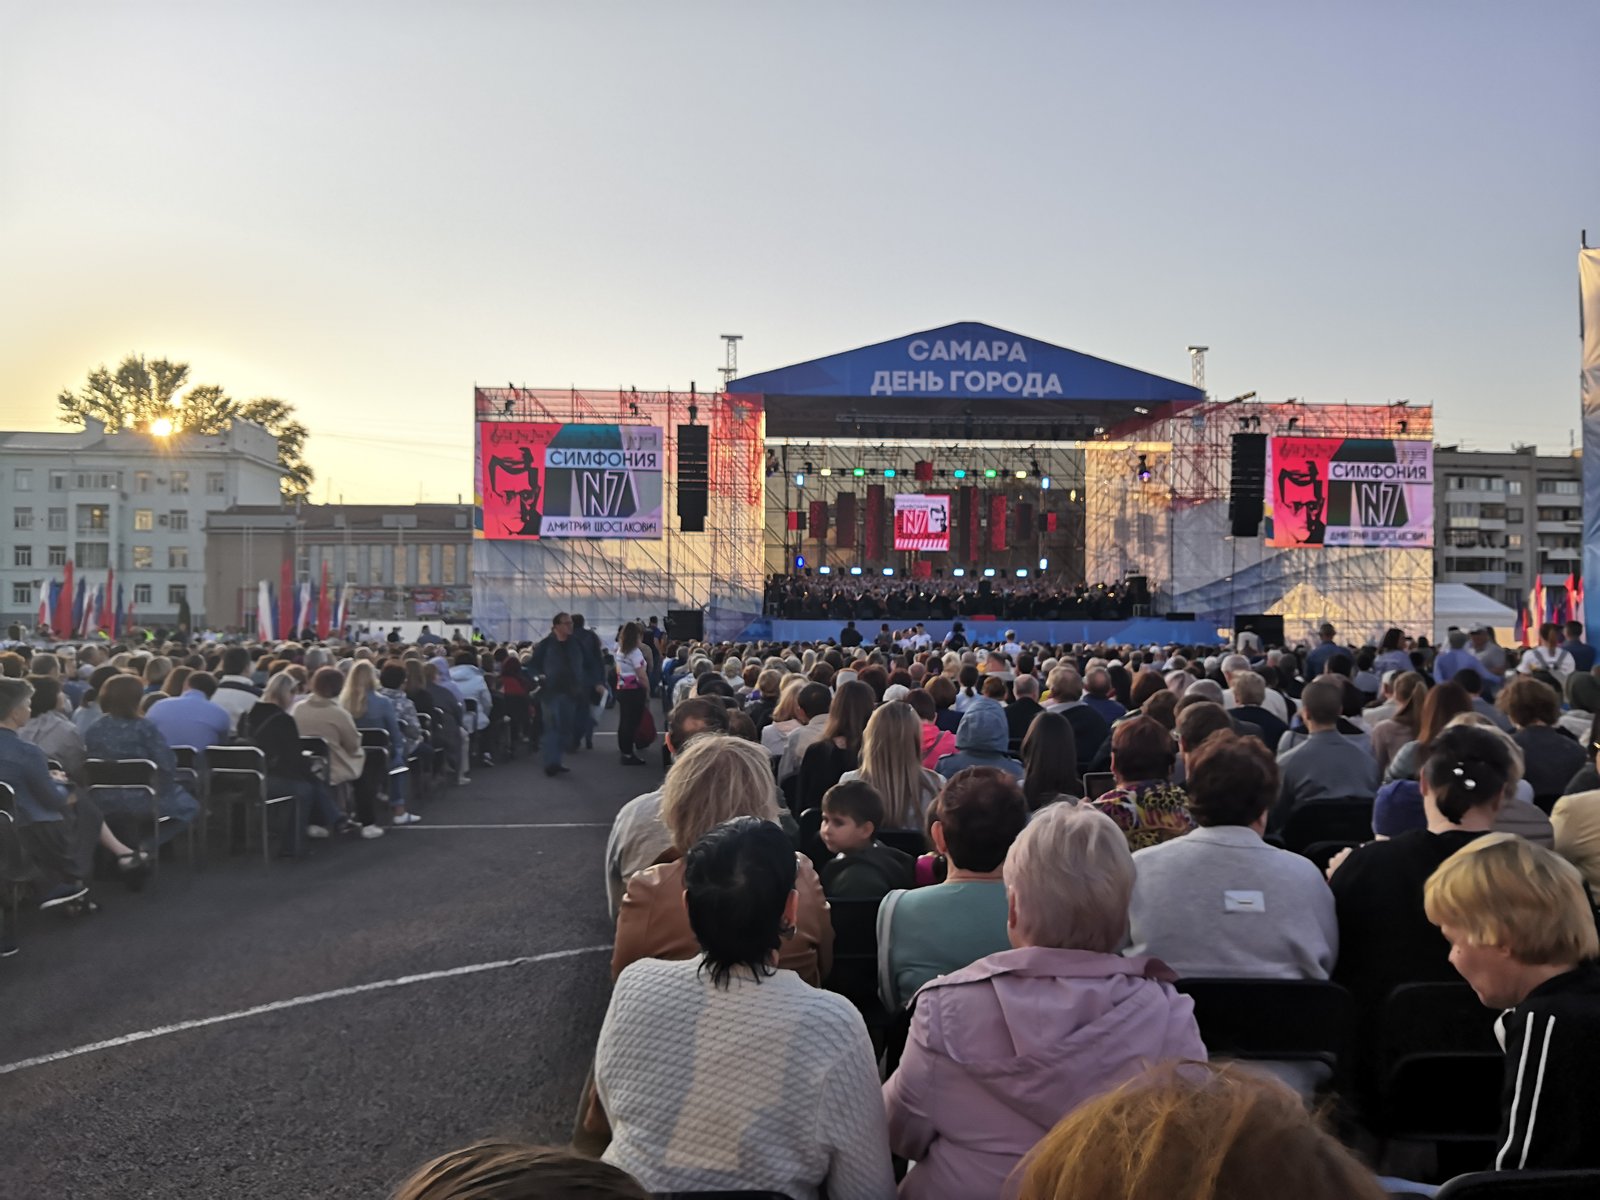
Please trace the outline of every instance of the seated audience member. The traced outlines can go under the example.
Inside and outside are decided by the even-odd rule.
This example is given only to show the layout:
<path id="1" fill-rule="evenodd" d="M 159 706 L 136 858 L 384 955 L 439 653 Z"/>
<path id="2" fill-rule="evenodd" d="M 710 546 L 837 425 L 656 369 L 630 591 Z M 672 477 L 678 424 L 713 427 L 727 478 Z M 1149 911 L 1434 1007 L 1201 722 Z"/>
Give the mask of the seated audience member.
<path id="1" fill-rule="evenodd" d="M 1569 709 L 1560 715 L 1556 726 L 1582 742 L 1588 739 L 1596 712 L 1600 710 L 1600 675 L 1588 670 L 1581 670 L 1568 678 L 1564 690 Z"/>
<path id="2" fill-rule="evenodd" d="M 29 680 L 33 688 L 30 704 L 30 718 L 17 733 L 22 740 L 39 747 L 47 758 L 57 761 L 69 778 L 80 785 L 86 782 L 85 767 L 87 756 L 82 736 L 65 711 L 61 685 L 57 679 L 36 677 Z"/>
<path id="3" fill-rule="evenodd" d="M 1423 890 L 1429 876 L 1456 851 L 1491 831 L 1512 770 L 1512 757 L 1501 739 L 1482 728 L 1459 727 L 1446 730 L 1428 746 L 1421 774 L 1427 827 L 1341 853 L 1330 862 L 1329 873 L 1339 925 L 1339 954 L 1332 979 L 1353 992 L 1364 1027 L 1363 1044 L 1377 1046 L 1376 1018 L 1383 1000 L 1402 983 L 1453 980 L 1447 943 L 1423 912 Z"/>
<path id="4" fill-rule="evenodd" d="M 1432 874 L 1425 887 L 1425 912 L 1451 947 L 1450 960 L 1487 1008 L 1506 1010 L 1498 1024 L 1506 1055 L 1499 1147 L 1493 1165 L 1496 1170 L 1567 1170 L 1600 1168 L 1600 1139 L 1595 1136 L 1593 1116 L 1600 1108 L 1600 956 L 1593 909 L 1581 874 L 1563 858 L 1509 834 L 1490 834 L 1457 851 Z"/>
<path id="5" fill-rule="evenodd" d="M 613 977 L 640 958 L 684 959 L 695 955 L 695 939 L 683 907 L 684 871 L 683 847 L 691 846 L 715 825 L 738 816 L 754 816 L 778 824 L 779 815 L 769 759 L 758 745 L 725 735 L 705 733 L 694 738 L 674 762 L 663 786 L 659 817 L 671 835 L 674 850 L 662 855 L 663 861 L 628 878 L 619 910 L 612 964 Z M 780 966 L 794 971 L 813 986 L 820 986 L 831 966 L 833 932 L 822 888 L 810 860 L 800 854 L 798 871 L 799 907 L 796 933 L 784 941 Z"/>
<path id="6" fill-rule="evenodd" d="M 745 712 L 749 714 L 759 733 L 771 723 L 779 700 L 784 676 L 778 669 L 753 667 L 757 671 L 754 693 L 745 706 Z"/>
<path id="7" fill-rule="evenodd" d="M 805 722 L 788 734 L 779 766 L 777 778 L 781 785 L 791 776 L 797 776 L 805 753 L 811 746 L 820 740 L 830 719 L 833 694 L 826 685 L 813 682 L 803 686 L 798 697 L 798 705 Z"/>
<path id="8" fill-rule="evenodd" d="M 1268 825 L 1274 830 L 1281 829 L 1296 808 L 1316 800 L 1372 800 L 1380 778 L 1372 755 L 1340 734 L 1337 729 L 1341 698 L 1338 684 L 1320 679 L 1306 686 L 1302 698 L 1302 716 L 1310 737 L 1287 751 L 1279 751 L 1278 762 L 1281 778 L 1280 797 Z"/>
<path id="9" fill-rule="evenodd" d="M 1083 677 L 1084 703 L 1100 715 L 1109 724 L 1118 720 L 1126 714 L 1126 709 L 1115 697 L 1110 673 L 1106 667 L 1091 667 Z"/>
<path id="10" fill-rule="evenodd" d="M 213 702 L 211 698 L 217 687 L 215 677 L 206 672 L 190 672 L 185 679 L 182 692 L 152 708 L 148 718 L 171 746 L 191 747 L 202 754 L 207 746 L 225 744 L 231 740 L 235 722 L 229 712 Z"/>
<path id="11" fill-rule="evenodd" d="M 121 675 L 107 681 L 98 692 L 103 714 L 84 735 L 88 759 L 141 759 L 155 763 L 158 812 L 167 819 L 152 832 L 155 842 L 164 843 L 179 835 L 199 813 L 199 803 L 176 781 L 176 758 L 161 732 L 138 711 L 145 687 L 137 676 Z M 109 815 L 125 815 L 130 819 L 148 818 L 150 807 L 148 796 L 143 791 L 97 791 L 101 811 Z"/>
<path id="12" fill-rule="evenodd" d="M 1111 818 L 1124 833 L 1130 850 L 1142 849 L 1188 832 L 1193 826 L 1183 788 L 1169 782 L 1177 746 L 1170 731 L 1153 719 L 1139 714 L 1119 722 L 1111 734 L 1111 770 L 1116 786 L 1090 803 L 1095 809 Z"/>
<path id="13" fill-rule="evenodd" d="M 104 825 L 99 812 L 89 800 L 76 796 L 65 773 L 51 772 L 44 750 L 19 738 L 18 732 L 30 718 L 32 687 L 26 680 L 9 677 L 0 679 L 0 781 L 10 786 L 14 795 L 13 819 L 2 822 L 15 835 L 19 850 L 37 874 L 38 907 L 47 909 L 81 900 L 87 895 L 95 848 L 102 845 L 115 856 L 124 881 L 134 887 L 141 886 L 148 870 L 148 856 L 126 846 Z"/>
<path id="14" fill-rule="evenodd" d="M 230 646 L 223 653 L 220 666 L 221 674 L 211 700 L 226 711 L 236 730 L 243 716 L 252 709 L 260 696 L 260 691 L 251 679 L 249 650 L 241 646 Z"/>
<path id="15" fill-rule="evenodd" d="M 1276 752 L 1279 743 L 1288 729 L 1286 722 L 1264 703 L 1268 693 L 1265 681 L 1262 676 L 1252 671 L 1241 669 L 1233 673 L 1230 683 L 1230 692 L 1233 702 L 1228 711 L 1234 719 L 1255 726 L 1260 732 L 1259 737 L 1269 750 Z"/>
<path id="16" fill-rule="evenodd" d="M 1371 744 L 1381 780 L 1391 760 L 1403 745 L 1416 740 L 1420 727 L 1422 709 L 1429 690 L 1422 676 L 1415 671 L 1405 671 L 1395 676 L 1391 684 L 1394 707 L 1391 713 L 1373 725 L 1371 731 Z"/>
<path id="17" fill-rule="evenodd" d="M 872 785 L 882 802 L 884 811 L 881 829 L 898 830 L 921 830 L 925 828 L 927 808 L 945 784 L 944 777 L 921 765 L 922 723 L 913 709 L 906 703 L 888 702 L 872 712 L 863 736 L 860 768 L 842 773 L 840 782 L 859 779 Z"/>
<path id="18" fill-rule="evenodd" d="M 390 1200 L 650 1200 L 649 1193 L 618 1167 L 562 1149 L 536 1147 L 520 1143 L 485 1140 L 439 1156 L 415 1170 L 393 1193 Z"/>
<path id="19" fill-rule="evenodd" d="M 359 829 L 361 838 L 372 839 L 383 835 L 383 828 L 376 823 L 376 789 L 370 777 L 364 777 L 365 759 L 358 728 L 349 712 L 337 702 L 346 680 L 336 667 L 319 667 L 311 679 L 311 694 L 294 705 L 291 714 L 301 737 L 323 738 L 328 748 L 328 786 L 353 785 L 356 804 L 355 821 L 344 828 Z"/>
<path id="20" fill-rule="evenodd" d="M 313 838 L 327 838 L 333 833 L 358 832 L 357 826 L 341 813 L 326 788 L 314 775 L 309 761 L 301 751 L 299 728 L 289 711 L 298 694 L 298 681 L 285 670 L 270 677 L 259 701 L 239 720 L 239 733 L 263 753 L 270 794 L 295 796 L 294 813 L 281 837 L 284 853 L 292 854 L 300 851 L 300 829 Z"/>
<path id="21" fill-rule="evenodd" d="M 1186 1064 L 1160 1066 L 1115 1090 L 1084 1103 L 1055 1126 L 1024 1160 L 1018 1200 L 1315 1200 L 1384 1200 L 1390 1193 L 1355 1156 L 1320 1126 L 1297 1094 L 1238 1065 Z"/>
<path id="22" fill-rule="evenodd" d="M 416 706 L 405 693 L 406 669 L 401 663 L 391 660 L 378 670 L 378 695 L 388 700 L 393 707 L 403 743 L 399 750 L 399 761 L 406 762 L 416 756 L 424 772 L 428 770 L 432 757 L 432 747 L 423 731 Z M 513 720 L 522 722 L 512 732 L 526 724 L 526 712 Z M 502 662 L 515 663 L 515 657 L 508 655 Z"/>
<path id="23" fill-rule="evenodd" d="M 105 664 L 95 668 L 89 679 L 89 685 L 72 717 L 75 726 L 81 735 L 103 714 L 97 701 L 99 690 L 106 681 L 121 674 L 118 668 L 109 664 Z"/>
<path id="24" fill-rule="evenodd" d="M 1533 790 L 1535 803 L 1548 813 L 1574 776 L 1586 765 L 1587 756 L 1581 743 L 1555 727 L 1560 712 L 1558 695 L 1549 685 L 1524 675 L 1512 679 L 1501 692 L 1498 703 L 1514 725 L 1514 740 L 1523 751 L 1528 781 Z"/>
<path id="25" fill-rule="evenodd" d="M 1024 773 L 1023 790 L 1031 812 L 1057 801 L 1076 803 L 1082 798 L 1083 784 L 1078 770 L 1075 737 L 1071 726 L 1063 715 L 1041 711 L 1033 720 L 1021 744 Z"/>
<path id="26" fill-rule="evenodd" d="M 634 874 L 660 862 L 672 846 L 672 836 L 660 819 L 663 790 L 657 789 L 629 800 L 618 813 L 608 836 L 605 857 L 609 915 L 614 921 L 628 881 Z M 724 733 L 728 732 L 729 710 L 717 700 L 690 697 L 673 708 L 669 716 L 666 746 L 671 755 L 677 756 L 695 736 L 705 732 Z"/>
<path id="27" fill-rule="evenodd" d="M 1157 960 L 1118 956 L 1128 928 L 1127 913 L 1135 872 L 1124 835 L 1109 819 L 1089 806 L 1051 805 L 1039 811 L 1014 842 L 1005 862 L 1010 948 L 928 983 L 919 991 L 904 1056 L 883 1089 L 894 1153 L 914 1162 L 899 1192 L 908 1198 L 999 1196 L 1023 1155 L 1065 1115 L 1090 1098 L 1131 1078 L 1156 1061 L 1207 1057 L 1187 999 L 1170 986 L 1175 976 Z"/>
<path id="28" fill-rule="evenodd" d="M 934 701 L 936 710 L 935 722 L 938 727 L 953 736 L 959 728 L 962 712 L 956 705 L 959 696 L 957 687 L 954 681 L 944 674 L 937 674 L 927 681 L 926 690 Z"/>
<path id="29" fill-rule="evenodd" d="M 405 767 L 404 750 L 406 743 L 393 703 L 378 691 L 378 673 L 371 662 L 363 660 L 353 663 L 339 695 L 338 704 L 353 719 L 358 730 L 380 730 L 387 736 L 387 756 L 363 754 L 363 770 L 357 785 L 358 792 L 366 790 L 375 802 L 379 793 L 386 790 L 391 824 L 399 826 L 419 823 L 423 818 L 406 810 L 406 774 L 388 774 L 390 768 Z M 482 674 L 480 670 L 476 678 L 482 684 Z"/>
<path id="30" fill-rule="evenodd" d="M 1231 712 L 1220 705 L 1205 700 L 1185 705 L 1177 715 L 1176 730 L 1179 762 L 1187 776 L 1187 759 L 1212 735 L 1219 732 L 1237 732 L 1242 736 L 1255 736 L 1237 728 Z"/>
<path id="31" fill-rule="evenodd" d="M 955 733 L 940 728 L 937 722 L 937 709 L 932 696 L 926 689 L 918 688 L 910 692 L 906 700 L 917 714 L 921 723 L 922 765 L 932 771 L 940 758 L 955 751 Z"/>
<path id="32" fill-rule="evenodd" d="M 1514 731 L 1509 718 L 1484 694 L 1489 690 L 1489 685 L 1480 669 L 1466 668 L 1456 672 L 1451 681 L 1461 687 L 1468 695 L 1472 709 L 1488 717 L 1499 727 L 1509 734 Z M 1430 689 L 1430 695 L 1438 689 Z"/>
<path id="33" fill-rule="evenodd" d="M 876 832 L 884 823 L 884 804 L 875 787 L 861 779 L 836 784 L 823 796 L 821 839 L 834 857 L 824 865 L 820 875 L 824 892 L 829 897 L 869 899 L 882 897 L 890 891 L 912 887 L 915 860 L 908 854 L 876 841 Z"/>
<path id="34" fill-rule="evenodd" d="M 843 683 L 833 695 L 827 721 L 823 727 L 822 735 L 806 749 L 801 759 L 796 806 L 797 811 L 820 806 L 822 795 L 846 773 L 860 767 L 866 727 L 874 712 L 875 701 L 872 688 L 867 684 L 857 680 Z"/>
<path id="35" fill-rule="evenodd" d="M 1383 776 L 1385 781 L 1408 779 L 1415 780 L 1418 776 L 1425 747 L 1456 717 L 1476 711 L 1472 697 L 1460 684 L 1452 682 L 1437 685 L 1427 691 L 1422 707 L 1415 739 L 1402 745 L 1393 756 Z M 1510 722 L 1497 712 L 1505 730 L 1510 733 Z"/>
<path id="36" fill-rule="evenodd" d="M 962 968 L 1008 947 L 1006 896 L 1001 871 L 1008 850 L 1029 819 L 1026 802 L 1015 780 L 1006 772 L 983 767 L 963 770 L 946 785 L 930 812 L 929 838 L 948 867 L 942 883 L 888 894 L 879 910 L 877 932 L 880 969 L 880 997 L 890 1013 L 900 1011 L 927 980 Z"/>
<path id="37" fill-rule="evenodd" d="M 603 1158 L 634 1176 L 650 1192 L 749 1191 L 868 1200 L 891 1197 L 894 1185 L 871 1041 L 860 1016 L 845 998 L 811 987 L 782 965 L 783 952 L 803 914 L 797 869 L 808 869 L 773 820 L 744 815 L 704 830 L 679 865 L 675 904 L 693 938 L 689 954 L 638 960 L 619 973 L 599 1038 L 595 1064 L 596 1094 L 614 1134 Z M 691 744 L 683 759 L 710 752 L 730 739 L 706 736 Z M 751 746 L 764 773 L 767 756 Z"/>
<path id="38" fill-rule="evenodd" d="M 1278 789 L 1277 763 L 1258 740 L 1223 731 L 1214 733 L 1188 755 L 1188 808 L 1197 828 L 1185 836 L 1138 851 L 1133 857 L 1137 872 L 1130 911 L 1130 954 L 1157 957 L 1183 976 L 1324 980 L 1329 977 L 1337 957 L 1338 931 L 1331 892 L 1317 867 L 1305 857 L 1270 846 L 1263 839 L 1267 814 Z"/>
<path id="39" fill-rule="evenodd" d="M 785 751 L 788 735 L 805 723 L 807 718 L 799 706 L 800 690 L 808 685 L 805 677 L 792 673 L 783 679 L 769 720 L 761 729 L 761 743 L 775 761 L 781 759 Z"/>
<path id="40" fill-rule="evenodd" d="M 1600 897 L 1600 779 L 1584 790 L 1570 791 L 1557 800 L 1550 814 L 1553 836 L 1552 847 L 1578 868 L 1596 895 Z M 1589 739 L 1592 755 L 1599 728 L 1595 728 Z"/>
<path id="41" fill-rule="evenodd" d="M 1062 714 L 1073 727 L 1078 753 L 1078 765 L 1080 773 L 1088 771 L 1110 736 L 1111 728 L 1109 721 L 1097 708 L 1089 705 L 1083 700 L 1083 684 L 1078 672 L 1069 666 L 1056 666 L 1047 677 L 1048 696 L 1045 710 Z M 1139 696 L 1135 708 L 1147 697 Z M 1158 691 L 1161 681 L 1157 678 L 1155 684 Z"/>
<path id="42" fill-rule="evenodd" d="M 1023 774 L 1023 765 L 1009 754 L 1009 734 L 1003 707 L 996 702 L 980 697 L 964 711 L 956 736 L 956 752 L 939 759 L 935 771 L 948 780 L 969 767 L 984 766 L 999 769 L 1020 780 Z"/>
<path id="43" fill-rule="evenodd" d="M 1010 747 L 1020 749 L 1020 745 L 1035 717 L 1043 711 L 1043 707 L 1039 702 L 1039 681 L 1031 675 L 1019 675 L 1013 683 L 1013 699 L 1006 707 Z"/>
<path id="44" fill-rule="evenodd" d="M 1550 819 L 1532 801 L 1532 791 L 1523 776 L 1524 760 L 1522 752 L 1511 737 L 1492 722 L 1474 711 L 1453 717 L 1445 728 L 1475 727 L 1484 729 L 1502 740 L 1512 760 L 1506 789 L 1494 827 L 1495 831 L 1513 833 L 1548 848 L 1552 847 L 1554 836 Z M 1427 820 L 1420 787 L 1413 779 L 1403 779 L 1386 783 L 1380 790 L 1374 804 L 1373 828 L 1376 838 L 1386 839 L 1408 831 L 1425 828 Z"/>

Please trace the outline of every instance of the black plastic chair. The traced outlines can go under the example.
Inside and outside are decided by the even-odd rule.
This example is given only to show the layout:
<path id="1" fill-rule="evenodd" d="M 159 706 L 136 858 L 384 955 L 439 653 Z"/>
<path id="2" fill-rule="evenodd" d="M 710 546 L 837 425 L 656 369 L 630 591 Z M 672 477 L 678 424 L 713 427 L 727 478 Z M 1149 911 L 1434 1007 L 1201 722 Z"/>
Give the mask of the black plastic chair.
<path id="1" fill-rule="evenodd" d="M 374 728 L 364 728 L 360 730 L 363 753 L 369 757 L 380 756 L 386 781 L 391 781 L 397 776 L 403 776 L 410 773 L 410 767 L 404 762 L 394 765 L 395 758 L 390 737 L 386 730 Z M 390 785 L 386 782 L 386 794 Z"/>
<path id="2" fill-rule="evenodd" d="M 196 823 L 199 827 L 199 844 L 203 849 L 208 845 L 209 829 L 209 783 L 206 776 L 205 765 L 199 749 L 188 746 L 173 746 L 175 760 L 175 776 L 178 782 L 192 791 L 199 805 Z"/>
<path id="3" fill-rule="evenodd" d="M 275 806 L 285 803 L 293 804 L 293 795 L 270 796 L 268 787 L 265 756 L 259 748 L 251 746 L 213 746 L 206 750 L 212 795 L 226 804 L 228 843 L 232 846 L 233 807 L 240 804 L 259 813 L 262 855 L 264 864 L 271 865 L 270 813 Z M 245 848 L 248 853 L 250 822 L 245 826 Z"/>
<path id="4" fill-rule="evenodd" d="M 1357 848 L 1364 843 L 1356 841 L 1324 840 L 1314 842 L 1301 849 L 1299 853 L 1325 872 L 1330 861 L 1343 850 Z"/>
<path id="5" fill-rule="evenodd" d="M 144 793 L 149 803 L 148 821 L 152 838 L 158 835 L 162 824 L 171 819 L 160 814 L 157 786 L 158 769 L 156 763 L 147 759 L 91 759 L 86 763 L 86 774 L 89 782 L 88 793 L 92 799 L 96 793 L 111 793 L 119 799 L 127 793 Z M 160 853 L 151 853 L 150 860 L 152 871 L 159 871 Z M 194 824 L 188 828 L 191 860 L 194 856 Z M 119 804 L 111 808 L 111 816 L 131 815 Z"/>
<path id="6" fill-rule="evenodd" d="M 1353 799 L 1310 800 L 1297 806 L 1286 819 L 1279 835 L 1285 848 L 1298 853 L 1315 843 L 1331 841 L 1363 843 L 1372 839 L 1372 820 L 1373 802 L 1371 798 Z"/>
<path id="7" fill-rule="evenodd" d="M 1446 1182 L 1436 1193 L 1436 1200 L 1591 1200 L 1600 1195 L 1600 1169 L 1581 1170 L 1554 1170 L 1477 1172 L 1458 1176 Z"/>
<path id="8" fill-rule="evenodd" d="M 1181 978 L 1174 986 L 1193 1000 L 1195 1020 L 1211 1058 L 1282 1061 L 1321 1061 L 1338 1072 L 1348 1053 L 1355 1015 L 1354 999 L 1345 988 L 1327 981 L 1205 978 Z"/>
<path id="9" fill-rule="evenodd" d="M 19 929 L 20 910 L 28 884 L 37 878 L 37 870 L 17 843 L 14 848 L 16 862 L 8 865 L 0 855 L 0 869 L 12 865 L 16 871 L 15 877 L 0 877 L 0 922 L 0 935 L 8 935 L 16 941 Z M 16 801 L 14 789 L 8 783 L 0 782 L 0 839 L 16 842 Z"/>
<path id="10" fill-rule="evenodd" d="M 820 839 L 822 816 L 819 808 L 808 808 L 799 813 L 796 818 L 798 829 L 800 851 L 808 856 L 819 873 L 832 856 Z"/>
<path id="11" fill-rule="evenodd" d="M 882 1028 L 888 1021 L 878 996 L 877 916 L 883 898 L 850 898 L 830 897 L 828 901 L 834 934 L 833 965 L 825 984 L 826 988 L 847 998 L 861 1011 L 870 1028 Z"/>
<path id="12" fill-rule="evenodd" d="M 331 750 L 324 738 L 312 736 L 299 736 L 299 745 L 303 757 L 310 758 L 313 774 L 325 784 L 331 783 Z"/>
<path id="13" fill-rule="evenodd" d="M 890 829 L 877 831 L 876 838 L 885 845 L 916 858 L 929 851 L 926 836 L 919 830 Z"/>

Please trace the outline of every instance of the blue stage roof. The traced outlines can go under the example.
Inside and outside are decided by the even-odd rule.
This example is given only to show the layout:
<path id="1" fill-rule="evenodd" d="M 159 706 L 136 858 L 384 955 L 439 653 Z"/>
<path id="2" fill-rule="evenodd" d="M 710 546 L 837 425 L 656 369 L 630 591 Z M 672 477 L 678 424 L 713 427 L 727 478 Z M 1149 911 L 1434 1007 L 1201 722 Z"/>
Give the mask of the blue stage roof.
<path id="1" fill-rule="evenodd" d="M 733 380 L 725 387 L 729 393 L 789 397 L 874 397 L 910 399 L 944 398 L 1188 404 L 1203 402 L 1205 394 L 1189 385 L 977 322 L 961 322 L 794 365 Z"/>

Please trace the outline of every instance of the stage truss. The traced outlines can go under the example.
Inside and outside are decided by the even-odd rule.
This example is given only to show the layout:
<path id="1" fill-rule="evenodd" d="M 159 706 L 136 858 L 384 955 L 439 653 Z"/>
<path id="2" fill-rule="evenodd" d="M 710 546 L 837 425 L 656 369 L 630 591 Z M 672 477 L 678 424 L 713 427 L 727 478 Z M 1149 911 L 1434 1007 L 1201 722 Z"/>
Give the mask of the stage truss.
<path id="1" fill-rule="evenodd" d="M 556 390 L 508 388 L 474 388 L 475 420 L 484 422 L 605 423 L 652 425 L 663 428 L 667 460 L 663 474 L 663 536 L 660 540 L 584 539 L 512 540 L 478 539 L 473 552 L 473 622 L 491 637 L 523 640 L 543 637 L 556 611 L 581 612 L 607 643 L 620 623 L 677 608 L 708 610 L 714 626 L 719 610 L 741 615 L 760 612 L 763 585 L 762 528 L 764 493 L 762 438 L 764 419 L 758 398 L 712 393 Z M 677 426 L 689 423 L 693 420 L 711 427 L 706 532 L 681 533 L 677 516 L 678 474 Z"/>
<path id="2" fill-rule="evenodd" d="M 1092 579 L 1142 568 L 1158 593 L 1157 610 L 1185 612 L 1229 628 L 1236 613 L 1282 614 L 1289 639 L 1308 637 L 1323 620 L 1332 621 L 1348 639 L 1375 636 L 1391 623 L 1415 631 L 1432 630 L 1434 551 L 1333 547 L 1300 550 L 1267 548 L 1263 537 L 1233 538 L 1228 511 L 1234 433 L 1432 440 L 1432 408 L 1403 405 L 1331 405 L 1226 402 L 1205 404 L 1147 422 L 1123 435 L 1147 440 L 1150 483 L 1137 485 L 1138 451 L 1130 444 L 1090 449 L 1087 464 L 1089 506 L 1086 534 L 1086 569 Z"/>

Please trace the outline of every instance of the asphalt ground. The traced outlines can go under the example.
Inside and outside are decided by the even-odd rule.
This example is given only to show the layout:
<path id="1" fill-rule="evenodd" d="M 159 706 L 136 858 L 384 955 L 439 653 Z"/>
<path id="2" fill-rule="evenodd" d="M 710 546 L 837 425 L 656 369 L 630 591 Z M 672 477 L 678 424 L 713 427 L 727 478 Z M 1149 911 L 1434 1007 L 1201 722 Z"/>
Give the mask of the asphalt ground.
<path id="1" fill-rule="evenodd" d="M 543 1143 L 565 1143 L 609 993 L 610 922 L 606 914 L 602 863 L 607 827 L 622 802 L 659 784 L 659 750 L 648 751 L 649 767 L 621 767 L 612 735 L 601 733 L 593 750 L 569 757 L 572 773 L 550 781 L 529 753 L 415 804 L 425 823 L 369 842 L 341 838 L 317 844 L 310 858 L 272 863 L 215 848 L 200 872 L 180 852 L 139 895 L 112 883 L 95 885 L 102 912 L 79 919 L 28 910 L 22 916 L 20 955 L 0 961 L 0 1197 L 33 1200 L 157 1197 L 384 1197 L 417 1163 L 478 1137 L 508 1135 Z M 409 977 L 485 965 L 483 969 L 418 980 Z"/>

